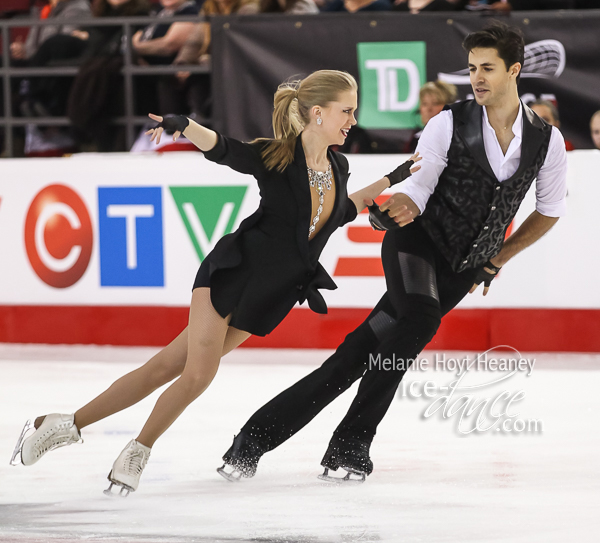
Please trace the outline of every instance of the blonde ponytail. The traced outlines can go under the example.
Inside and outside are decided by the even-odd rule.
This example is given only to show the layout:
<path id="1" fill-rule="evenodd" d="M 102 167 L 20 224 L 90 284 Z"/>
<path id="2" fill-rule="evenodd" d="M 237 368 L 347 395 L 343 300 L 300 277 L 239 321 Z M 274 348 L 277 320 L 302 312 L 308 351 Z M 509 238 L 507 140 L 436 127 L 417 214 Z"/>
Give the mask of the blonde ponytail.
<path id="1" fill-rule="evenodd" d="M 293 161 L 295 148 L 296 140 L 310 120 L 310 109 L 316 105 L 326 106 L 331 102 L 336 101 L 341 93 L 350 90 L 357 90 L 357 83 L 349 73 L 332 70 L 321 70 L 311 74 L 303 80 L 292 81 L 281 84 L 276 91 L 274 98 L 274 108 L 272 121 L 275 139 L 263 138 L 254 141 L 267 142 L 261 153 L 266 166 L 269 170 L 276 169 L 281 172 Z"/>

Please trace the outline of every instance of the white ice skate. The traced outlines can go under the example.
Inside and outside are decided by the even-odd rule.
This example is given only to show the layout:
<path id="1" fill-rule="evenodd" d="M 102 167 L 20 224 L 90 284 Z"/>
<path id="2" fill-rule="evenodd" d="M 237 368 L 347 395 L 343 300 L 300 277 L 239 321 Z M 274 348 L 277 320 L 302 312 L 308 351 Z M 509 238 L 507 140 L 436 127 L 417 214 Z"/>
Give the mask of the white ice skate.
<path id="1" fill-rule="evenodd" d="M 10 465 L 18 465 L 20 456 L 20 463 L 26 466 L 34 464 L 46 453 L 57 448 L 79 442 L 83 443 L 80 433 L 74 422 L 74 414 L 50 414 L 45 417 L 39 428 L 26 438 L 29 431 L 35 428 L 29 419 L 25 425 L 19 438 L 10 461 Z"/>
<path id="2" fill-rule="evenodd" d="M 151 448 L 145 446 L 132 439 L 114 463 L 111 471 L 108 476 L 110 483 L 110 487 L 103 492 L 107 495 L 112 496 L 118 495 L 122 497 L 126 497 L 138 488 L 141 475 L 150 456 Z M 113 484 L 121 488 L 117 495 L 111 491 Z"/>

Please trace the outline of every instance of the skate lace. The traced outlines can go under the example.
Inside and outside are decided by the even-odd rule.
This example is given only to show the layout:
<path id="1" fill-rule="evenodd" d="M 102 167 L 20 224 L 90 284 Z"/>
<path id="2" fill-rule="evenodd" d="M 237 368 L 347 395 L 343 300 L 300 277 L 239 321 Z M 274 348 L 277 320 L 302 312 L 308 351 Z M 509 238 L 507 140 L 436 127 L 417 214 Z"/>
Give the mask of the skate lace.
<path id="1" fill-rule="evenodd" d="M 145 467 L 148 460 L 148 456 L 144 451 L 140 450 L 134 450 L 125 458 L 124 467 L 127 472 L 131 474 L 140 475 Z"/>
<path id="2" fill-rule="evenodd" d="M 67 429 L 68 425 L 60 425 L 56 428 L 54 428 L 43 434 L 38 442 L 34 444 L 34 450 L 37 457 L 39 457 L 47 452 L 55 449 L 64 445 L 67 445 L 78 440 L 72 437 L 71 434 L 64 434 L 56 435 L 60 430 Z"/>

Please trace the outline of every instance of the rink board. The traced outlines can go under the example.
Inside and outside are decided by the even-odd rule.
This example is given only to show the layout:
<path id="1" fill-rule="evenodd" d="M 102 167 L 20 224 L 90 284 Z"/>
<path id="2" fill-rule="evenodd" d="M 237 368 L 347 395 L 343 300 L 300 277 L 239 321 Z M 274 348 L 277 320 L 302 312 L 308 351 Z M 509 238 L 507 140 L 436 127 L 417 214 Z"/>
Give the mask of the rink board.
<path id="1" fill-rule="evenodd" d="M 254 179 L 210 162 L 198 153 L 167 153 L 163 155 L 79 155 L 62 159 L 3 160 L 0 192 L 0 342 L 91 343 L 160 345 L 169 341 L 185 324 L 193 279 L 201 261 L 222 235 L 232 231 L 258 207 L 259 195 Z M 447 317 L 435 341 L 435 348 L 478 349 L 503 343 L 518 343 L 520 349 L 600 351 L 600 341 L 594 336 L 600 322 L 600 289 L 594 288 L 589 270 L 599 269 L 600 259 L 596 250 L 598 229 L 594 208 L 599 196 L 600 151 L 569 152 L 569 182 L 568 213 L 545 238 L 507 264 L 485 298 L 479 292 L 468 297 Z M 379 254 L 382 234 L 372 231 L 363 212 L 355 222 L 335 232 L 320 260 L 337 284 L 338 290 L 322 292 L 331 310 L 327 316 L 317 315 L 299 306 L 269 338 L 250 340 L 249 346 L 332 348 L 365 317 L 386 289 Z M 350 192 L 378 178 L 406 158 L 400 155 L 370 156 L 350 155 Z M 513 224 L 514 231 L 535 207 L 535 194 L 530 190 Z"/>

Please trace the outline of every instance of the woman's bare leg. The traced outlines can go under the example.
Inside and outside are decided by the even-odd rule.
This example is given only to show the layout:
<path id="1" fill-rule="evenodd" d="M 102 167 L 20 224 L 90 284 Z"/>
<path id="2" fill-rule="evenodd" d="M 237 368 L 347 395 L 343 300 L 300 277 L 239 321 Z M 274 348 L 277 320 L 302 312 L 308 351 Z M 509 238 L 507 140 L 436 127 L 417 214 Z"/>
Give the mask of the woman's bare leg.
<path id="1" fill-rule="evenodd" d="M 125 375 L 113 383 L 108 389 L 75 413 L 75 425 L 80 429 L 139 402 L 160 387 L 180 375 L 184 367 L 187 354 L 187 328 L 168 345 L 141 367 Z"/>
<path id="2" fill-rule="evenodd" d="M 75 425 L 80 429 L 133 405 L 142 400 L 157 389 L 180 375 L 184 368 L 187 355 L 187 326 L 175 339 L 141 367 L 125 375 L 116 381 L 105 391 L 75 413 Z M 46 416 L 42 416 L 35 420 L 34 427 L 38 428 Z"/>
<path id="3" fill-rule="evenodd" d="M 227 331 L 223 348 L 222 356 L 224 356 L 236 348 L 249 338 L 252 335 L 249 333 L 230 326 Z"/>
<path id="4" fill-rule="evenodd" d="M 210 300 L 210 288 L 198 288 L 193 291 L 188 330 L 188 342 L 187 359 L 181 376 L 162 393 L 136 441 L 148 447 L 152 447 L 155 441 L 164 433 L 186 408 L 192 402 L 209 386 L 217 372 L 223 351 L 228 329 L 229 317 L 225 319 L 220 316 L 214 308 Z"/>
<path id="5" fill-rule="evenodd" d="M 188 326 L 175 339 L 141 367 L 125 375 L 116 381 L 105 391 L 75 413 L 75 424 L 79 430 L 139 402 L 157 389 L 181 375 L 186 363 L 188 346 Z M 222 356 L 230 352 L 246 340 L 251 334 L 229 326 L 226 335 L 222 352 Z M 38 428 L 44 419 L 44 415 L 35 420 L 35 427 Z"/>

